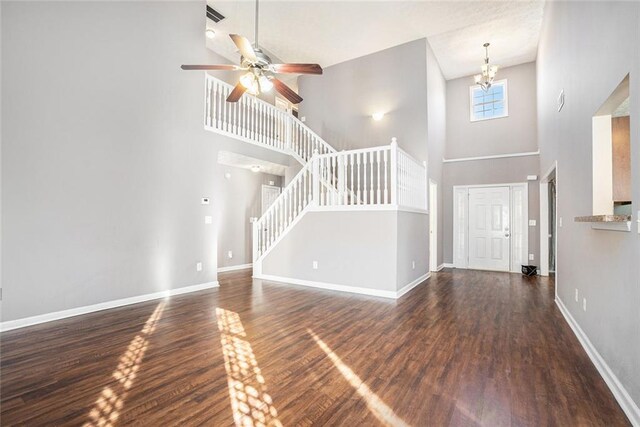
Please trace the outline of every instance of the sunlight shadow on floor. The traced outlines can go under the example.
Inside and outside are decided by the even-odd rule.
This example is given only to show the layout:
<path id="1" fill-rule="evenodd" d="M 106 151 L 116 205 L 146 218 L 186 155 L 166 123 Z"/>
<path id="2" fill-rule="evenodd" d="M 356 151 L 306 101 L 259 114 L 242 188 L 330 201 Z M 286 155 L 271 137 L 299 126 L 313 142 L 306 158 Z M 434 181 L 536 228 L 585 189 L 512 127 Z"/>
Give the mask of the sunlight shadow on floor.
<path id="1" fill-rule="evenodd" d="M 369 409 L 380 422 L 387 426 L 409 426 L 402 419 L 397 416 L 393 410 L 389 407 L 345 364 L 341 360 L 311 329 L 306 329 L 321 349 L 326 353 L 329 358 L 344 377 L 356 391 L 363 398 Z"/>
<path id="2" fill-rule="evenodd" d="M 241 427 L 249 426 L 262 427 L 272 426 L 281 427 L 282 423 L 278 419 L 278 415 L 271 398 L 266 391 L 265 381 L 259 368 L 250 343 L 246 339 L 246 334 L 238 313 L 218 308 L 216 308 L 218 326 L 221 333 L 221 342 L 227 375 L 229 392 L 234 419 L 236 426 Z"/>
<path id="3" fill-rule="evenodd" d="M 146 322 L 140 333 L 131 341 L 127 349 L 120 359 L 116 370 L 112 373 L 112 377 L 117 380 L 116 384 L 104 387 L 100 395 L 89 414 L 90 421 L 84 424 L 85 427 L 94 426 L 101 427 L 113 426 L 117 420 L 124 405 L 125 399 L 134 382 L 141 363 L 147 349 L 150 335 L 153 333 L 160 318 L 165 305 L 165 301 L 161 301 L 152 314 Z"/>

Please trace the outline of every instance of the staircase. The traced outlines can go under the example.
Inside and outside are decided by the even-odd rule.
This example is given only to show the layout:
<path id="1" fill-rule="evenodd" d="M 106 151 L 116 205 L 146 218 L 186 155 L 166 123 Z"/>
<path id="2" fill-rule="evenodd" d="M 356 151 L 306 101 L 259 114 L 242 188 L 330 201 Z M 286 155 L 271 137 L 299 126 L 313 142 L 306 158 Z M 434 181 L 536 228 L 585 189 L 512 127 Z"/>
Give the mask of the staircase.
<path id="1" fill-rule="evenodd" d="M 308 211 L 391 210 L 398 209 L 422 212 L 427 210 L 427 179 L 426 162 L 421 163 L 399 147 L 394 137 L 390 145 L 337 152 L 332 146 L 292 115 L 254 97 L 244 96 L 236 103 L 229 103 L 225 101 L 234 87 L 206 74 L 205 97 L 205 129 L 292 156 L 304 166 L 283 190 L 281 194 L 262 216 L 253 223 L 253 259 L 254 275 L 260 275 L 262 260 Z"/>

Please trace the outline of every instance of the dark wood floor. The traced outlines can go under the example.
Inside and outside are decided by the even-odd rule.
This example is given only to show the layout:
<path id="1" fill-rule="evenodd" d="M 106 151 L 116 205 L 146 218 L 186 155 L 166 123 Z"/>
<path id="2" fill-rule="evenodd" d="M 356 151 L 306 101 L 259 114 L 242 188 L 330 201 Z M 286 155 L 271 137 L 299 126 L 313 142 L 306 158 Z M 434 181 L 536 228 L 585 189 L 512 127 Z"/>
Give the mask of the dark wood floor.
<path id="1" fill-rule="evenodd" d="M 554 304 L 553 282 L 542 278 L 526 279 L 514 274 L 445 270 L 396 301 L 250 280 L 247 272 L 221 275 L 221 288 L 96 313 L 4 333 L 1 337 L 1 425 L 232 425 L 236 422 L 251 425 L 385 425 L 444 426 L 450 425 L 609 426 L 630 424 Z"/>

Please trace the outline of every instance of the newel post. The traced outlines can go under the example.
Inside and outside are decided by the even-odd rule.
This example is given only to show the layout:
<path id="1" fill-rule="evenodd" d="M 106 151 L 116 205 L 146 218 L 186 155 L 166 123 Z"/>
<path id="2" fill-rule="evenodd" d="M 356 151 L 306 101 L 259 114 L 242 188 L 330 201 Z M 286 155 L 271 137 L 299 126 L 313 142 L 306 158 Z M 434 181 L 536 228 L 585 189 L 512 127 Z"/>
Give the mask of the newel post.
<path id="1" fill-rule="evenodd" d="M 293 131 L 292 129 L 294 124 L 293 116 L 290 113 L 285 116 L 286 118 L 286 129 L 285 133 L 286 133 L 285 137 L 286 147 L 291 151 L 293 151 L 292 137 Z"/>
<path id="2" fill-rule="evenodd" d="M 258 218 L 254 218 L 253 222 L 252 223 L 252 239 L 253 247 L 252 251 L 253 255 L 253 261 L 254 263 L 258 259 L 259 239 Z"/>
<path id="3" fill-rule="evenodd" d="M 399 190 L 398 175 L 398 151 L 397 138 L 393 136 L 391 143 L 391 205 L 398 206 L 398 194 Z"/>
<path id="4" fill-rule="evenodd" d="M 320 197 L 320 182 L 319 178 L 320 172 L 319 157 L 318 159 L 319 154 L 317 148 L 313 150 L 313 155 L 311 160 L 312 164 L 312 181 L 313 185 L 312 189 L 313 193 L 312 196 L 314 204 L 317 206 L 319 205 Z"/>

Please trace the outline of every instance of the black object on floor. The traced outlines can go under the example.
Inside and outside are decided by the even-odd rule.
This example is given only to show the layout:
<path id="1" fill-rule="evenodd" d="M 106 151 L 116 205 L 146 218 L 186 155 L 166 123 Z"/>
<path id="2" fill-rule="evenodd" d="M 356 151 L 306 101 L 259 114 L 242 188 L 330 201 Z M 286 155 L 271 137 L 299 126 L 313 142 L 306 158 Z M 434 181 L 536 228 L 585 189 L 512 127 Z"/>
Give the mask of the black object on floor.
<path id="1" fill-rule="evenodd" d="M 533 265 L 522 265 L 522 274 L 526 276 L 536 276 L 537 274 L 537 266 Z"/>

